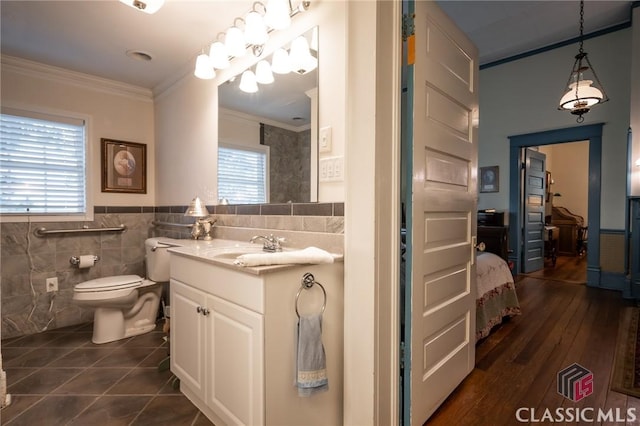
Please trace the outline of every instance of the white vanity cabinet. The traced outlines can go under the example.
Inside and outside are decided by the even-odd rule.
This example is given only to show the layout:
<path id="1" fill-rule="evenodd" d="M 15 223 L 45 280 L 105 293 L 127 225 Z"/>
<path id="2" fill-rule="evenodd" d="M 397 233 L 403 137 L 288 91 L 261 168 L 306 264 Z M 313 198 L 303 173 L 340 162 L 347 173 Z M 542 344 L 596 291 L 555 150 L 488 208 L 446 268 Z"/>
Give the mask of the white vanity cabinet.
<path id="1" fill-rule="evenodd" d="M 172 371 L 210 407 L 214 407 L 225 424 L 239 424 L 256 425 L 264 423 L 262 406 L 263 394 L 262 363 L 263 317 L 259 314 L 225 300 L 207 294 L 177 280 L 171 280 L 172 298 L 171 335 L 175 342 L 171 349 Z"/>
<path id="2" fill-rule="evenodd" d="M 181 391 L 218 426 L 237 424 L 248 425 L 337 425 L 342 423 L 343 309 L 342 263 L 260 268 L 239 268 L 218 265 L 195 257 L 171 253 L 171 325 L 170 336 L 171 370 L 180 380 Z M 296 317 L 295 300 L 303 275 L 309 271 L 325 288 L 327 295 L 326 307 L 323 317 L 323 336 L 329 380 L 329 390 L 306 398 L 299 397 L 294 382 Z M 299 304 L 301 313 L 306 309 L 319 311 L 322 292 L 313 288 L 301 292 Z"/>

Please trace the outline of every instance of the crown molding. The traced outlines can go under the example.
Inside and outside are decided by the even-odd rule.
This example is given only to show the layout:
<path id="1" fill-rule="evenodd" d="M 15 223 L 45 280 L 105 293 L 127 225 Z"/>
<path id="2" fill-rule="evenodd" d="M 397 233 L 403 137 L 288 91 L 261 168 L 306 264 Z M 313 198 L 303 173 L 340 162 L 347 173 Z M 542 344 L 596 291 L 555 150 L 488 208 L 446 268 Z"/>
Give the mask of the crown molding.
<path id="1" fill-rule="evenodd" d="M 249 114 L 235 110 L 219 107 L 219 117 L 224 115 L 243 119 L 254 122 L 258 124 L 262 123 L 297 133 L 311 129 L 311 124 L 307 124 L 299 126 L 293 126 L 289 124 Z"/>
<path id="2" fill-rule="evenodd" d="M 16 73 L 53 82 L 71 85 L 86 89 L 119 96 L 127 97 L 138 101 L 153 102 L 153 92 L 148 89 L 116 81 L 57 67 L 17 57 L 6 55 L 0 55 L 2 71 L 12 71 Z"/>

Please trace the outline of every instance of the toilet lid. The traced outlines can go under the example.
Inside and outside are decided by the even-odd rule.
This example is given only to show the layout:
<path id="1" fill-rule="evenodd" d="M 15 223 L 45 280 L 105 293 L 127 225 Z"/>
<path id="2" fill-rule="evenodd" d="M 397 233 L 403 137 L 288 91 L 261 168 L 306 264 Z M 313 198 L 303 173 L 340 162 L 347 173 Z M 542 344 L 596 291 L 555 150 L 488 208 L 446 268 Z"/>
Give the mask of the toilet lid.
<path id="1" fill-rule="evenodd" d="M 120 275 L 118 276 L 114 276 L 95 279 L 87 281 L 77 284 L 74 288 L 74 290 L 80 292 L 115 290 L 131 288 L 140 286 L 143 280 L 139 275 Z"/>

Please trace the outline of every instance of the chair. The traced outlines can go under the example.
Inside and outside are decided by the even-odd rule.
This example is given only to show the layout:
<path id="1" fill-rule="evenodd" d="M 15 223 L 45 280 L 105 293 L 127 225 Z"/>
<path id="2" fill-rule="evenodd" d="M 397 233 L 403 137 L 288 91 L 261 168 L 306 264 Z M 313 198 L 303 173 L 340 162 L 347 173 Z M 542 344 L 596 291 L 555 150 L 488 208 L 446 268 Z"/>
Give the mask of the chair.
<path id="1" fill-rule="evenodd" d="M 576 251 L 578 256 L 582 256 L 586 254 L 587 248 L 588 228 L 587 226 L 583 226 L 578 228 L 577 236 L 576 241 Z"/>

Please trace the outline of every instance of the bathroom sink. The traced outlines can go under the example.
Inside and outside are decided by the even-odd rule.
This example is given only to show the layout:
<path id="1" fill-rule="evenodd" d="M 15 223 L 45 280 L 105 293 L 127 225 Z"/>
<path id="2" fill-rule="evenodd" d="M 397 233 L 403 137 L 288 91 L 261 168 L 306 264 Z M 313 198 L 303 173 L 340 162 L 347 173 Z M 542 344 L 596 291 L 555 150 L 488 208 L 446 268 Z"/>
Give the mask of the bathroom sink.
<path id="1" fill-rule="evenodd" d="M 220 259 L 230 259 L 234 260 L 239 256 L 250 253 L 259 253 L 263 251 L 261 250 L 245 250 L 243 251 L 234 251 L 224 252 L 212 254 L 211 258 Z"/>
<path id="2" fill-rule="evenodd" d="M 239 256 L 246 254 L 255 253 L 263 253 L 262 246 L 260 245 L 254 245 L 250 246 L 233 247 L 221 248 L 217 248 L 206 251 L 206 256 L 213 259 L 224 260 L 235 260 Z"/>
<path id="3" fill-rule="evenodd" d="M 233 261 L 239 256 L 246 254 L 270 253 L 263 250 L 262 245 L 252 245 L 254 246 L 240 247 L 234 247 L 215 249 L 209 250 L 207 253 L 207 257 L 218 260 L 225 261 Z M 283 249 L 283 251 L 288 251 L 287 249 Z"/>

